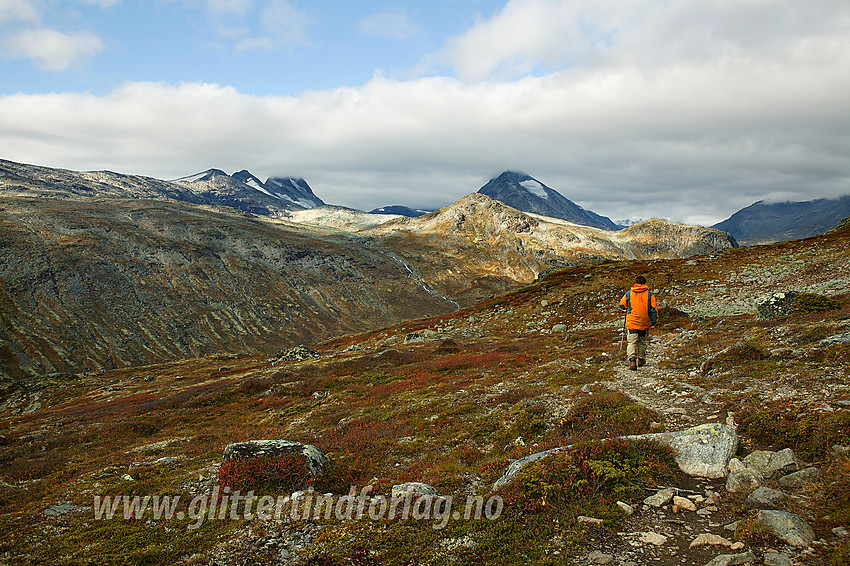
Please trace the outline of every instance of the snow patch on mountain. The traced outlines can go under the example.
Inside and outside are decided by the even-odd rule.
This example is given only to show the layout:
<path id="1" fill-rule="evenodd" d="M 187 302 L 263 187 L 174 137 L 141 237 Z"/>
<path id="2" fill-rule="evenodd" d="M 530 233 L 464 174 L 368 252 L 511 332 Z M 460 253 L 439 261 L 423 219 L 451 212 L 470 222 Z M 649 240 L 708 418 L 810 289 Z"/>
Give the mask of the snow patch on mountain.
<path id="1" fill-rule="evenodd" d="M 524 188 L 529 192 L 536 196 L 544 199 L 548 199 L 549 195 L 543 185 L 536 180 L 530 179 L 519 183 Z"/>

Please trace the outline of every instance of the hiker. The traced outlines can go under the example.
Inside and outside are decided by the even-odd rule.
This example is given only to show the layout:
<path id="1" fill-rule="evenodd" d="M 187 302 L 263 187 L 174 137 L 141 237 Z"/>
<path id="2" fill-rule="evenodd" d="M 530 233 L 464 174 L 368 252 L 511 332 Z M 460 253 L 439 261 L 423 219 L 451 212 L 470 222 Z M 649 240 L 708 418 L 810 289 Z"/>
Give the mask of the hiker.
<path id="1" fill-rule="evenodd" d="M 624 295 L 619 304 L 620 308 L 626 311 L 625 324 L 628 334 L 627 356 L 629 361 L 629 369 L 635 370 L 646 363 L 647 340 L 649 329 L 654 329 L 657 323 L 657 305 L 655 296 L 650 292 L 644 276 L 640 275 L 635 278 L 635 283 L 628 292 Z"/>

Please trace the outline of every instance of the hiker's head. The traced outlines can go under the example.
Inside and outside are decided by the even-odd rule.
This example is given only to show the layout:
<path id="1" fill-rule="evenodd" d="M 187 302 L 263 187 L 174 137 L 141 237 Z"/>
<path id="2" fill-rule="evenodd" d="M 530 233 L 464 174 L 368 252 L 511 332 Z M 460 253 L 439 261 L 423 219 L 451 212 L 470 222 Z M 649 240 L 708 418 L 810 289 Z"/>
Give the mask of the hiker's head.
<path id="1" fill-rule="evenodd" d="M 637 284 L 641 284 L 645 285 L 647 281 L 644 275 L 639 275 L 637 277 L 636 275 L 635 282 Z"/>

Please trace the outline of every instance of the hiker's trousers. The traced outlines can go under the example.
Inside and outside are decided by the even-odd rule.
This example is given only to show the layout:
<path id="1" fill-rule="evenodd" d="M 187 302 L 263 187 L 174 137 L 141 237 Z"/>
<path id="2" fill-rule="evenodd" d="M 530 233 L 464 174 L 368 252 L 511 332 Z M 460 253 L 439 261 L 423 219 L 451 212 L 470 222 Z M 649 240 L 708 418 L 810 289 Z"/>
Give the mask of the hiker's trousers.
<path id="1" fill-rule="evenodd" d="M 628 329 L 627 350 L 627 356 L 629 360 L 639 358 L 644 359 L 646 358 L 647 346 L 649 338 L 647 330 L 636 330 Z"/>

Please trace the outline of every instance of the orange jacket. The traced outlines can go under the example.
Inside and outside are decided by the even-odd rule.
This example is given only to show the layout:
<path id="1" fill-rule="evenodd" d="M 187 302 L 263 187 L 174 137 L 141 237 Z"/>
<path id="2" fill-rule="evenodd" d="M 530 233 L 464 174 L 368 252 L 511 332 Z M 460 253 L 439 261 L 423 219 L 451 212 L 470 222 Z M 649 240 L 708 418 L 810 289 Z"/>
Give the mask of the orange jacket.
<path id="1" fill-rule="evenodd" d="M 646 285 L 642 284 L 636 284 L 631 287 L 630 291 L 624 295 L 619 304 L 620 308 L 627 311 L 626 322 L 626 328 L 632 330 L 645 330 L 657 324 L 657 305 L 655 296 L 651 293 Z"/>

